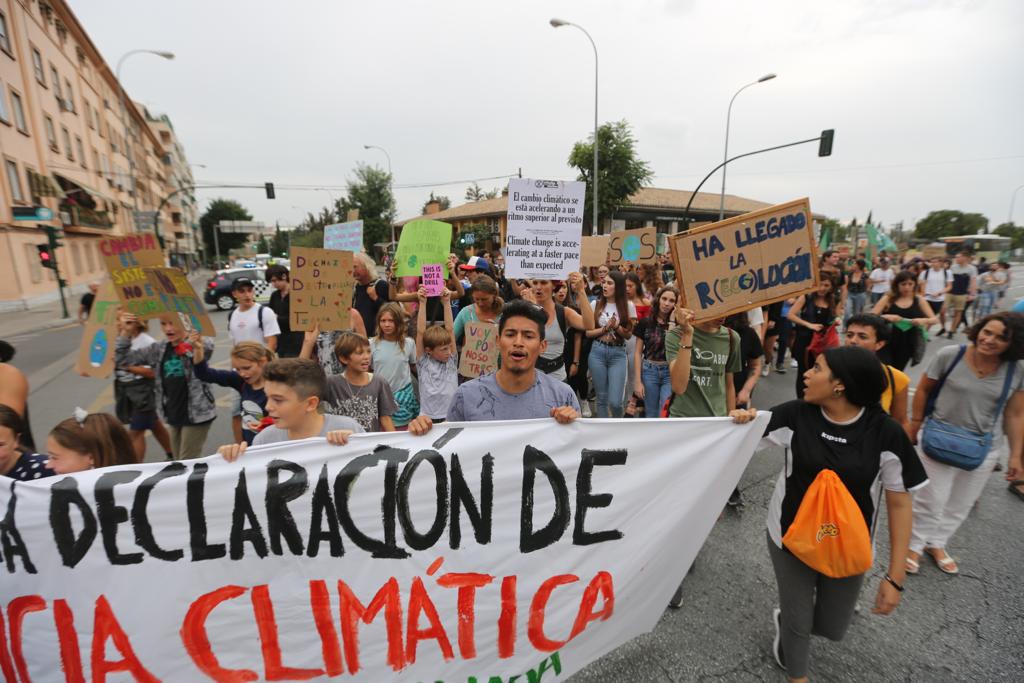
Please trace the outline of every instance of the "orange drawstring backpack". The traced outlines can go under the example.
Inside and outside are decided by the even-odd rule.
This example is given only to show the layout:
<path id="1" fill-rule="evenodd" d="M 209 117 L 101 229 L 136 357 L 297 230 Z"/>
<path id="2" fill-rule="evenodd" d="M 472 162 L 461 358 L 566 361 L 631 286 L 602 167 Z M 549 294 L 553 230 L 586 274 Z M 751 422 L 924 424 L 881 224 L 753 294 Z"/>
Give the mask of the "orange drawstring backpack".
<path id="1" fill-rule="evenodd" d="M 794 519 L 783 538 L 783 545 L 806 565 L 831 578 L 842 578 L 862 574 L 870 568 L 873 562 L 871 538 L 861 510 L 836 473 L 825 468 L 817 476 L 805 493 Z"/>

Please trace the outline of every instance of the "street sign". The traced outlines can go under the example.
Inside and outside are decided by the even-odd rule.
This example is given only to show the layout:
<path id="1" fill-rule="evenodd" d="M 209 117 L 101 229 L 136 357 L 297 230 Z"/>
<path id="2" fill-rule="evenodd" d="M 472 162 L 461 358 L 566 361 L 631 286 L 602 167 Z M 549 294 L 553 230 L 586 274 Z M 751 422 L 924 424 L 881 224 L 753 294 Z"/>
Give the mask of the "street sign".
<path id="1" fill-rule="evenodd" d="M 154 211 L 134 211 L 133 214 L 136 223 L 153 223 L 157 218 L 160 212 Z"/>
<path id="2" fill-rule="evenodd" d="M 30 207 L 20 206 L 12 207 L 13 219 L 16 221 L 48 221 L 53 219 L 53 212 L 50 208 L 35 206 Z"/>
<path id="3" fill-rule="evenodd" d="M 245 221 L 239 221 L 221 220 L 218 224 L 218 231 L 228 233 L 258 233 L 265 232 L 267 228 L 265 224 L 261 222 Z"/>

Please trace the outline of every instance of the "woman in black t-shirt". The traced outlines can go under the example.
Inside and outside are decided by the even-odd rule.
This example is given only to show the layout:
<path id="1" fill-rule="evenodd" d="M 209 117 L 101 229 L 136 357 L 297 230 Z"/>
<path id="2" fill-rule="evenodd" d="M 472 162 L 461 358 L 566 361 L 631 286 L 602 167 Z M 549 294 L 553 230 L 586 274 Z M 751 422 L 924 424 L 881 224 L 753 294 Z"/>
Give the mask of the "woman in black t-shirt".
<path id="1" fill-rule="evenodd" d="M 821 271 L 819 285 L 814 293 L 798 297 L 790 309 L 787 317 L 795 326 L 792 354 L 797 363 L 796 394 L 798 399 L 804 397 L 803 377 L 810 364 L 807 353 L 816 332 L 821 332 L 842 319 L 842 306 L 839 300 L 839 287 L 833 274 Z"/>
<path id="2" fill-rule="evenodd" d="M 662 408 L 671 395 L 671 379 L 665 353 L 665 335 L 674 324 L 672 320 L 677 303 L 679 292 L 674 286 L 663 286 L 657 291 L 648 315 L 639 321 L 634 331 L 637 340 L 634 365 L 636 393 L 644 400 L 644 415 L 647 419 L 660 417 Z"/>
<path id="3" fill-rule="evenodd" d="M 805 398 L 774 407 L 766 436 L 786 449 L 785 469 L 779 476 L 769 507 L 767 524 L 768 546 L 779 589 L 779 607 L 774 610 L 776 660 L 794 681 L 806 678 L 810 634 L 841 641 L 852 618 L 864 575 L 836 579 L 827 577 L 803 563 L 782 545 L 782 538 L 792 523 L 806 491 L 824 468 L 835 472 L 856 502 L 873 537 L 883 487 L 888 510 L 890 546 L 888 571 L 879 586 L 873 612 L 888 615 L 900 602 L 912 521 L 911 493 L 927 483 L 927 477 L 916 452 L 902 428 L 878 404 L 887 382 L 881 365 L 873 353 L 857 347 L 845 346 L 831 349 L 819 356 L 804 376 Z"/>

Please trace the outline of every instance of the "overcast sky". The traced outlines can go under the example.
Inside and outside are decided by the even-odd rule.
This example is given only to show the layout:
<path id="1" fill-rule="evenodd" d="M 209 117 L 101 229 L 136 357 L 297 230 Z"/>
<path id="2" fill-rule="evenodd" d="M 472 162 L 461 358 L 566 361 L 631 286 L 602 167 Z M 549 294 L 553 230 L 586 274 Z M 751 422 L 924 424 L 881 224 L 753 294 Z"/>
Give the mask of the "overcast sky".
<path id="1" fill-rule="evenodd" d="M 184 145 L 197 180 L 343 186 L 358 161 L 387 166 L 383 154 L 362 145 L 377 144 L 390 151 L 396 185 L 437 184 L 396 191 L 400 218 L 415 216 L 432 189 L 462 204 L 466 184 L 446 181 L 514 174 L 520 167 L 527 178 L 574 179 L 565 162 L 572 145 L 593 131 L 594 58 L 586 37 L 574 27 L 551 28 L 552 15 L 575 22 L 588 29 L 600 52 L 600 121 L 629 120 L 657 187 L 692 189 L 722 158 L 727 104 L 738 88 L 771 71 L 779 78 L 744 90 L 732 108 L 731 154 L 817 136 L 825 128 L 837 129 L 833 157 L 817 159 L 815 145 L 806 145 L 731 163 L 726 192 L 773 203 L 809 195 L 813 210 L 846 220 L 873 214 L 888 225 L 903 219 L 909 226 L 933 209 L 955 209 L 986 214 L 992 227 L 1006 220 L 1013 189 L 1024 183 L 1024 4 L 1016 0 L 773 0 L 518 0 L 346 1 L 72 0 L 72 8 L 110 65 L 131 48 L 167 49 L 178 55 L 172 63 L 142 54 L 124 63 L 123 79 L 130 96 L 169 116 Z M 329 202 L 328 192 L 279 189 L 271 202 L 259 190 L 205 190 L 198 193 L 203 207 L 214 196 L 234 197 L 259 220 L 290 224 Z M 1014 213 L 1024 224 L 1024 190 Z M 487 180 L 482 187 L 504 186 L 504 180 Z M 703 190 L 719 191 L 717 176 Z"/>

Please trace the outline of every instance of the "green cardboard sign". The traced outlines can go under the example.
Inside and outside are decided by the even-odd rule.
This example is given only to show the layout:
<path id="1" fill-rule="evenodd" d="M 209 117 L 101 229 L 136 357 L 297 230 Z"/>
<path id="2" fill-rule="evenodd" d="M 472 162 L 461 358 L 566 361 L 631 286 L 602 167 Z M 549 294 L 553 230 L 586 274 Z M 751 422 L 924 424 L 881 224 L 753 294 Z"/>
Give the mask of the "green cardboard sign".
<path id="1" fill-rule="evenodd" d="M 423 264 L 444 264 L 444 278 L 448 277 L 447 262 L 451 244 L 452 226 L 444 222 L 429 220 L 418 220 L 406 223 L 402 230 L 395 258 L 395 273 L 398 277 L 413 276 L 421 277 Z"/>

